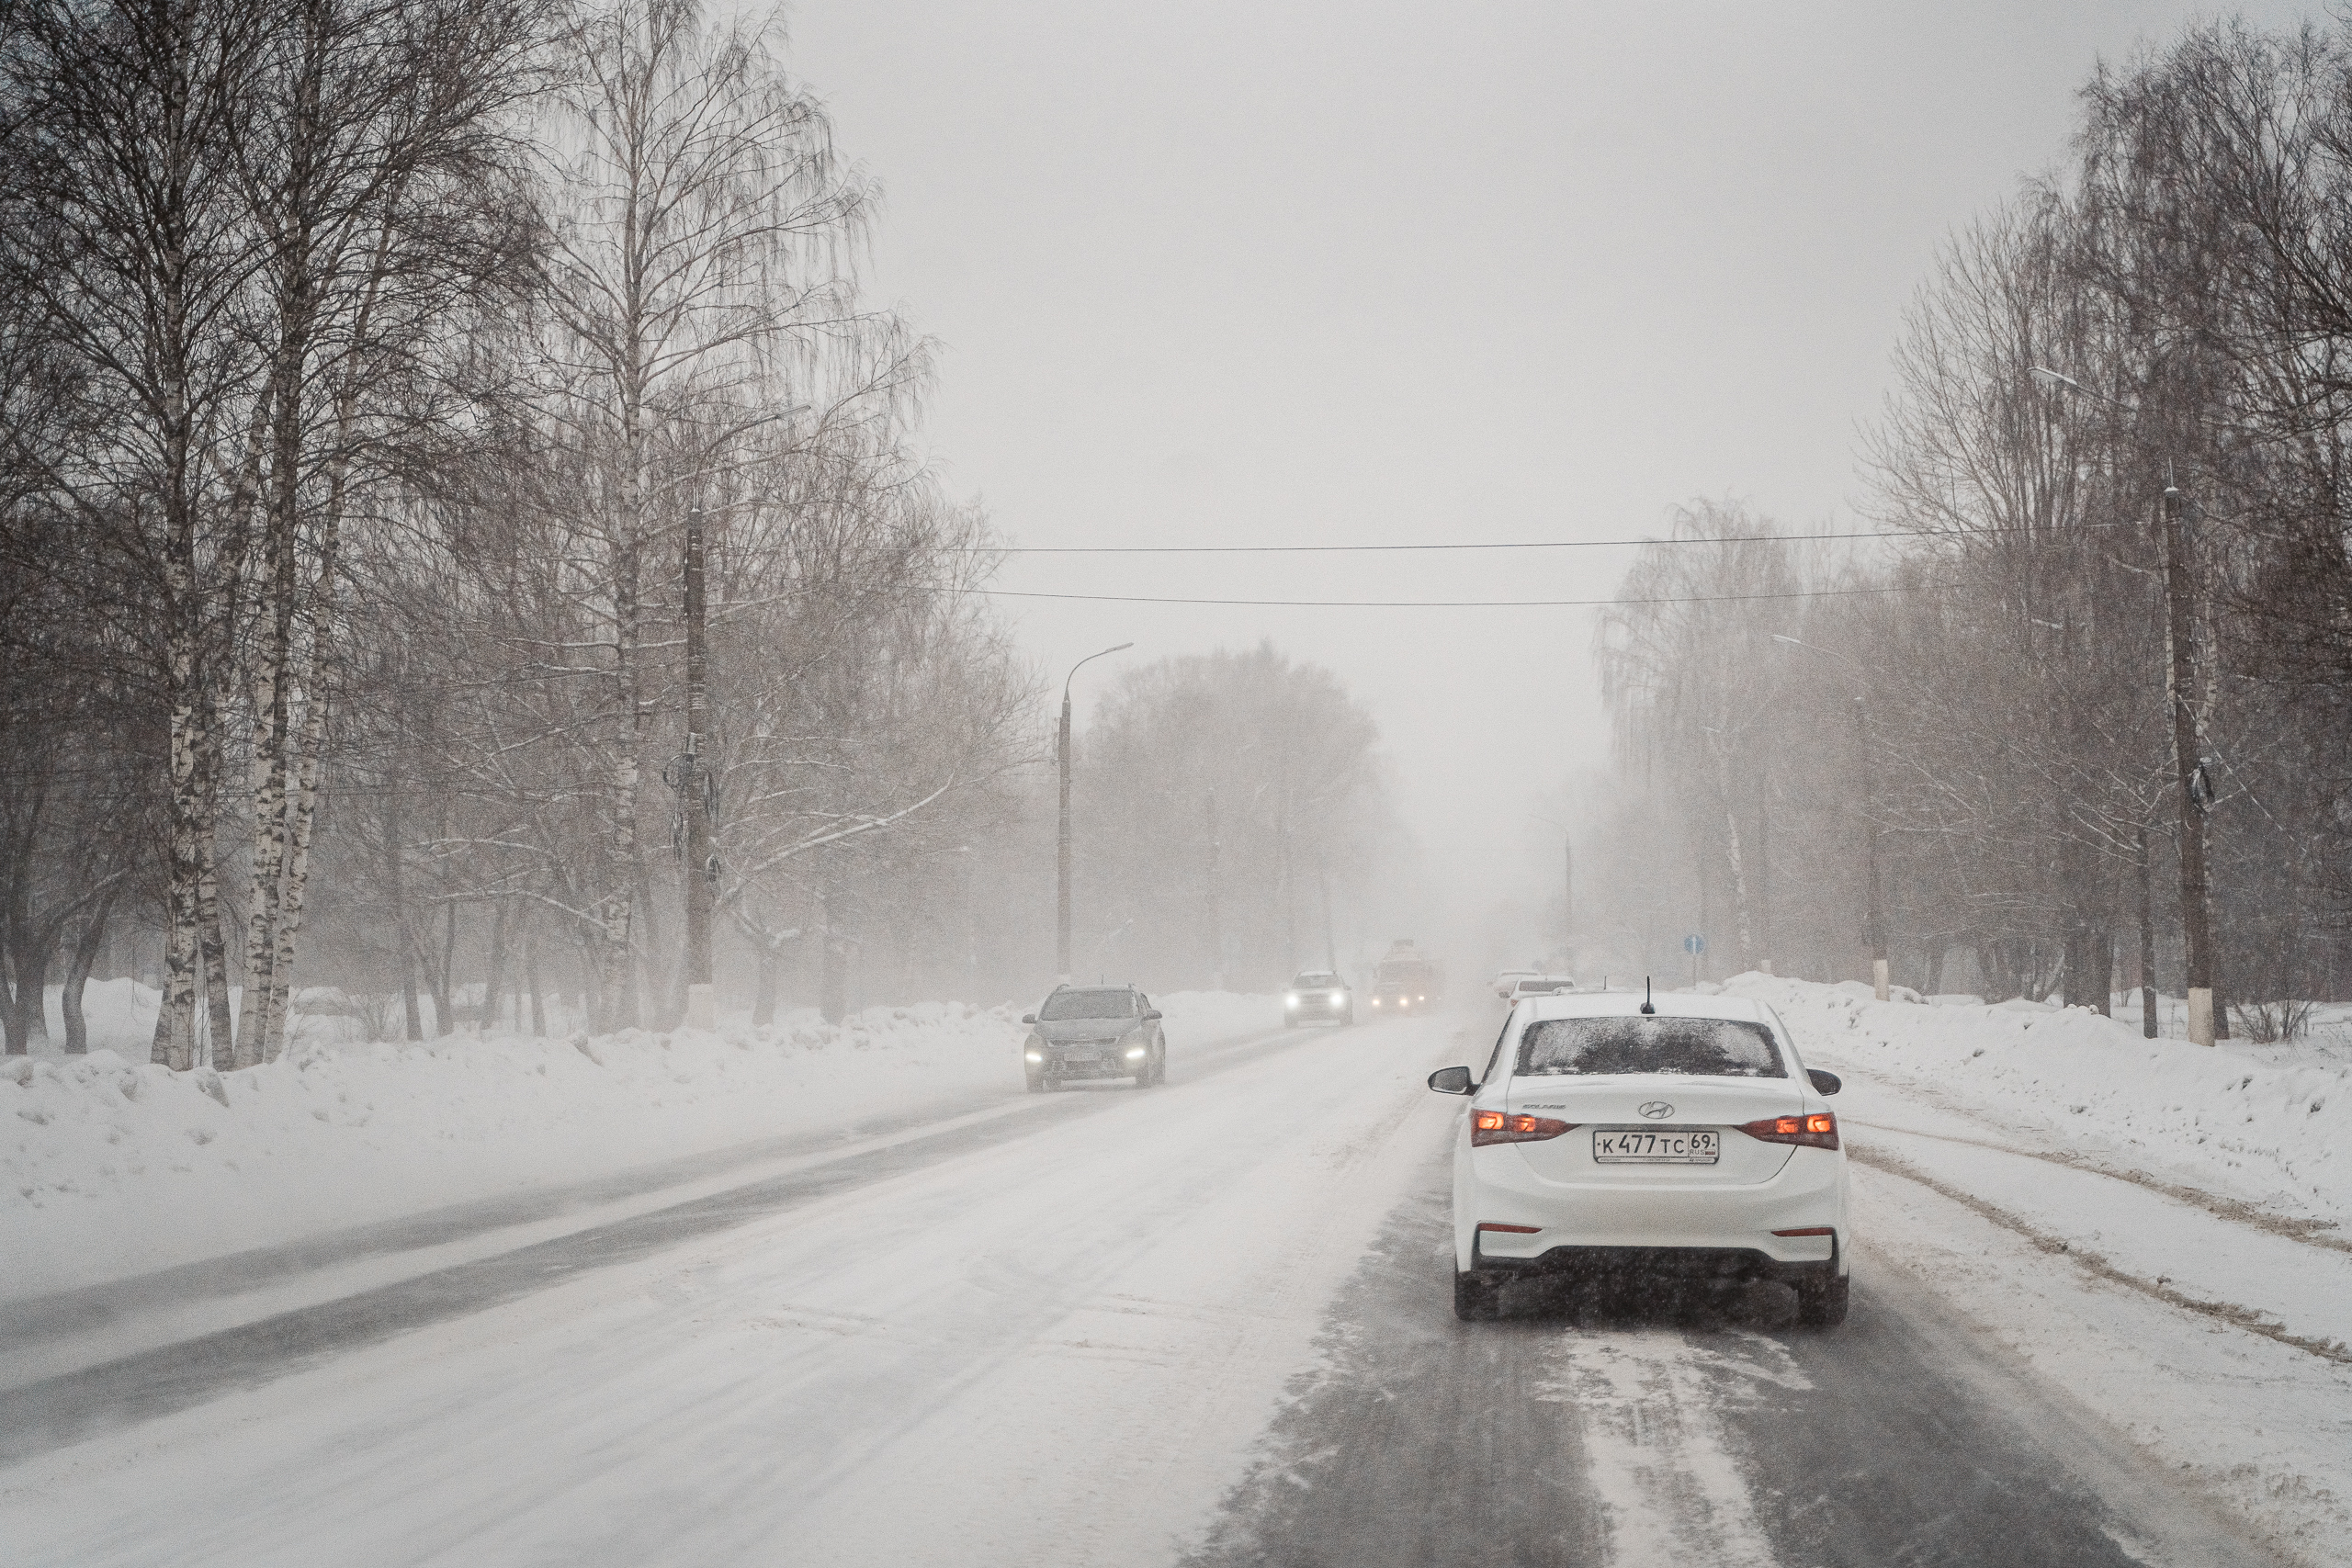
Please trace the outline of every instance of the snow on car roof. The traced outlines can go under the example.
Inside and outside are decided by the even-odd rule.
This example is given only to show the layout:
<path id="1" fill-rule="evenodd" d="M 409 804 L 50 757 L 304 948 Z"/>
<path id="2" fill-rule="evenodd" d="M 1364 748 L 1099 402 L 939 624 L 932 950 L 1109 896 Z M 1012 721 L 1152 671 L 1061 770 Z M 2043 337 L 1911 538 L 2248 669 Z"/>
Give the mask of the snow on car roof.
<path id="1" fill-rule="evenodd" d="M 1642 992 L 1611 990 L 1524 997 L 1519 1006 L 1526 1020 L 1638 1014 L 1644 999 Z M 1706 996 L 1686 993 L 1656 992 L 1649 998 L 1657 1015 L 1724 1019 L 1749 1022 L 1767 1022 L 1761 1003 L 1732 995 Z"/>

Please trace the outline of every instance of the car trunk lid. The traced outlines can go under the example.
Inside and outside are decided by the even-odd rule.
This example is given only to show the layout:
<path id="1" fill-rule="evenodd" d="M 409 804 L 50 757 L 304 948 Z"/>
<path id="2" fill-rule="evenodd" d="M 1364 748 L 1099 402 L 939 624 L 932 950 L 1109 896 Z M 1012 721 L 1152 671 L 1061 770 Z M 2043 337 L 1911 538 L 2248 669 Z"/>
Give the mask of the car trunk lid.
<path id="1" fill-rule="evenodd" d="M 1800 1113 L 1805 1107 L 1805 1094 L 1798 1080 L 1787 1077 L 1713 1078 L 1663 1074 L 1522 1077 L 1512 1079 L 1506 1099 L 1508 1111 L 1575 1124 L 1557 1137 L 1514 1145 L 1534 1173 L 1547 1181 L 1577 1185 L 1749 1185 L 1770 1179 L 1793 1153 L 1788 1145 L 1762 1142 L 1736 1131 L 1744 1122 Z M 1686 1157 L 1705 1142 L 1684 1136 L 1695 1131 L 1714 1134 L 1713 1161 Z M 1664 1134 L 1659 1138 L 1596 1140 L 1596 1134 L 1623 1132 Z"/>

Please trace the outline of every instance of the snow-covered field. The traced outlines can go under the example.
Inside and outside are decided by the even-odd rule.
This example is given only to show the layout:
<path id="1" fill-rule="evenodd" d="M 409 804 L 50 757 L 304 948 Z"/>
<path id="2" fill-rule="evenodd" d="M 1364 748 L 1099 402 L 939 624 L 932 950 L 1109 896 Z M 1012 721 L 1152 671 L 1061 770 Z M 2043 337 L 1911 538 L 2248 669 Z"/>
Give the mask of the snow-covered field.
<path id="1" fill-rule="evenodd" d="M 937 1002 L 870 1010 L 832 1026 L 806 1010 L 761 1031 L 740 1025 L 715 1033 L 634 1032 L 589 1039 L 459 1035 L 421 1044 L 305 1043 L 277 1063 L 231 1074 L 179 1074 L 111 1050 L 0 1059 L 0 1300 L 28 1297 L 469 1201 L 584 1180 L 783 1135 L 842 1130 L 898 1111 L 925 1111 L 1022 1089 L 1019 1009 Z M 1281 1024 L 1278 998 L 1177 992 L 1159 998 L 1174 1066 L 1190 1047 Z M 91 988 L 94 1039 L 136 1037 L 141 1013 L 152 1028 L 154 996 L 120 980 Z"/>
<path id="2" fill-rule="evenodd" d="M 1827 986 L 1749 973 L 1724 988 L 1767 1000 L 1782 1012 L 1816 1066 L 1852 1067 L 1920 1096 L 1991 1119 L 1994 1125 L 2118 1168 L 2134 1170 L 2262 1205 L 2285 1216 L 2332 1221 L 2352 1230 L 2352 1051 L 2329 1043 L 2258 1045 L 2235 1041 L 2201 1048 L 2181 1038 L 2143 1039 L 2137 1021 L 2018 1000 L 1987 1006 L 1877 1002 L 1860 983 Z"/>

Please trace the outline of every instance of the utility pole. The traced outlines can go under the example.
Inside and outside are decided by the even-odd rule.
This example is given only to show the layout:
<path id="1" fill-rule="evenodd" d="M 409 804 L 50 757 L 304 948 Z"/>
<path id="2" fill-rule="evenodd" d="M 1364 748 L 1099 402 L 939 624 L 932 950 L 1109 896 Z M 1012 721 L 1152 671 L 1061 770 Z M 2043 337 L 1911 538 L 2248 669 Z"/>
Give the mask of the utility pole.
<path id="1" fill-rule="evenodd" d="M 1573 940 L 1575 928 L 1574 907 L 1574 860 L 1572 837 L 1564 830 L 1563 860 L 1564 925 L 1563 957 L 1573 965 L 1575 950 Z"/>
<path id="2" fill-rule="evenodd" d="M 1883 1002 L 1890 999 L 1890 973 L 1886 915 L 1883 901 L 1879 860 L 1880 834 L 1876 816 L 1874 775 L 1870 750 L 1865 695 L 1859 694 L 1853 698 L 1859 772 L 1865 831 L 1866 913 L 1864 936 L 1871 952 L 1875 998 Z"/>
<path id="3" fill-rule="evenodd" d="M 2168 482 L 2162 495 L 2161 515 L 2165 560 L 2167 694 L 2171 713 L 2177 792 L 2181 918 L 2186 953 L 2186 982 L 2188 1037 L 2193 1043 L 2210 1047 L 2215 1043 L 2212 963 L 2201 762 L 2196 720 L 2190 584 L 2185 535 L 2180 517 L 2182 496 L 2177 487 Z"/>
<path id="4" fill-rule="evenodd" d="M 2186 984 L 2188 1039 L 2211 1047 L 2216 1041 L 2211 932 L 2203 813 L 2208 801 L 2196 726 L 2191 586 L 2186 536 L 2180 515 L 2184 497 L 2168 477 L 2159 505 L 2159 528 L 2165 558 L 2166 691 L 2172 726 L 2177 802 L 2180 904 L 2186 961 Z M 2035 365 L 2029 373 L 2052 385 L 2097 398 L 2123 412 L 2133 411 L 2058 372 Z"/>
<path id="5" fill-rule="evenodd" d="M 1774 931 L 1771 910 L 1771 868 L 1770 846 L 1770 748 L 1760 750 L 1758 768 L 1758 821 L 1757 850 L 1758 886 L 1757 908 L 1758 931 L 1758 935 L 1762 953 L 1758 966 L 1767 976 L 1775 974 L 1773 956 Z"/>
<path id="6" fill-rule="evenodd" d="M 1211 967 L 1210 988 L 1216 990 L 1225 989 L 1224 955 L 1219 882 L 1221 848 L 1216 789 L 1207 791 L 1205 808 L 1207 844 L 1205 911 Z"/>
<path id="7" fill-rule="evenodd" d="M 1337 973 L 1336 945 L 1327 864 L 1318 852 L 1317 870 L 1321 897 L 1327 970 Z"/>
<path id="8" fill-rule="evenodd" d="M 1134 647 L 1129 641 L 1085 657 L 1072 666 L 1066 679 L 1059 716 L 1057 747 L 1058 773 L 1057 977 L 1066 983 L 1071 978 L 1071 871 L 1072 867 L 1071 789 L 1071 733 L 1072 713 L 1070 686 L 1078 669 L 1095 659 Z"/>
<path id="9" fill-rule="evenodd" d="M 684 916 L 686 953 L 685 1027 L 705 1030 L 716 1028 L 715 989 L 712 981 L 711 928 L 718 873 L 711 822 L 716 793 L 702 757 L 709 730 L 704 517 L 699 503 L 688 507 L 684 566 L 685 651 L 687 689 L 685 752 L 679 779 L 685 867 Z"/>
<path id="10" fill-rule="evenodd" d="M 2139 931 L 2139 964 L 2143 1037 L 2156 1039 L 2160 1033 L 2158 1010 L 2154 983 L 2155 953 L 2149 829 L 2144 820 L 2138 827 L 2136 838 Z"/>

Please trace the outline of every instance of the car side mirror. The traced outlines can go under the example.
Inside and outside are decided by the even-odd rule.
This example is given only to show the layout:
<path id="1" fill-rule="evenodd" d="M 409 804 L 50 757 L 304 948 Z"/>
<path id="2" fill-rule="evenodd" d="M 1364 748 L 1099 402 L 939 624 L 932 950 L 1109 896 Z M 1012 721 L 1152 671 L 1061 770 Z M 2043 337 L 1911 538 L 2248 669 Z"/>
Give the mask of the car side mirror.
<path id="1" fill-rule="evenodd" d="M 1825 1097 L 1837 1095 L 1842 1088 L 1842 1080 L 1836 1075 L 1821 1069 L 1807 1069 L 1807 1078 L 1815 1091 Z"/>
<path id="2" fill-rule="evenodd" d="M 1035 1024 L 1038 1021 L 1036 1013 L 1023 1014 L 1021 1021 L 1025 1024 Z"/>
<path id="3" fill-rule="evenodd" d="M 1162 1012 L 1157 1010 L 1147 1010 L 1140 1016 L 1143 1021 L 1152 1021 L 1160 1020 L 1163 1016 Z"/>
<path id="4" fill-rule="evenodd" d="M 1476 1087 L 1469 1067 L 1463 1066 L 1444 1068 L 1432 1073 L 1428 1079 L 1428 1087 L 1435 1092 L 1456 1095 L 1469 1095 Z"/>

